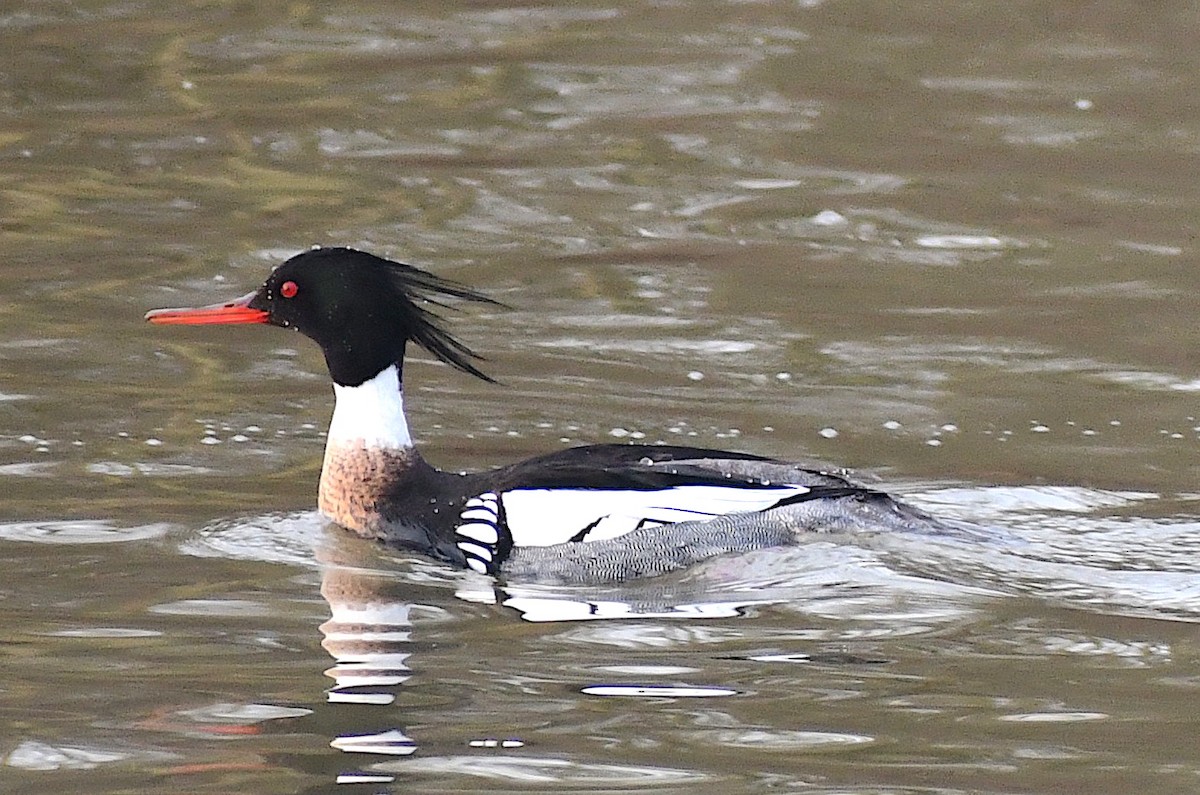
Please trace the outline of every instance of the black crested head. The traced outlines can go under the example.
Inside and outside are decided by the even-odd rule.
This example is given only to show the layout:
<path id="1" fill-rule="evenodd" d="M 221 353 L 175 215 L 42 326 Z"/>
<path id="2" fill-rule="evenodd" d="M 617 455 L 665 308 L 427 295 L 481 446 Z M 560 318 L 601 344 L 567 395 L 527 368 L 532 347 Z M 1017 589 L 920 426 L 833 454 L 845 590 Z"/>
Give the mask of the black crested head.
<path id="1" fill-rule="evenodd" d="M 495 382 L 472 363 L 481 358 L 443 328 L 441 318 L 427 307 L 449 308 L 438 299 L 442 296 L 495 305 L 502 304 L 464 286 L 416 268 L 347 247 L 316 248 L 294 256 L 278 266 L 249 303 L 249 307 L 267 312 L 269 324 L 295 329 L 314 340 L 322 349 L 332 379 L 343 386 L 358 386 L 393 364 L 401 368 L 407 341 L 412 340 L 443 361 L 460 370 L 489 382 Z"/>

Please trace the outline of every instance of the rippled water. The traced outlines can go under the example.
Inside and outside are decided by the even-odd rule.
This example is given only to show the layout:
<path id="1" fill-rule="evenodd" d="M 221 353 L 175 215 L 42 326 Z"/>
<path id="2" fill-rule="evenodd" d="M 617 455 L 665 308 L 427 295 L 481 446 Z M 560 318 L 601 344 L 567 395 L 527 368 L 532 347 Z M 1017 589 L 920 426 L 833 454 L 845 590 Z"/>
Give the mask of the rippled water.
<path id="1" fill-rule="evenodd" d="M 811 2 L 487 4 L 254 4 L 24 3 L 0 10 L 0 295 L 0 553 L 5 630 L 0 708 L 0 792 L 579 791 L 906 793 L 914 792 L 1194 792 L 1200 772 L 1191 710 L 1200 682 L 1195 626 L 1200 614 L 1195 283 L 1196 14 L 1184 5 Z M 244 294 L 280 259 L 313 243 L 359 245 L 480 287 L 512 308 L 456 314 L 451 321 L 504 386 L 473 382 L 422 359 L 406 370 L 414 429 L 430 460 L 450 468 L 476 468 L 575 443 L 620 440 L 685 442 L 838 465 L 937 514 L 987 528 L 978 539 L 837 536 L 713 561 L 686 573 L 617 587 L 565 588 L 495 581 L 360 544 L 325 526 L 311 509 L 331 400 L 319 354 L 302 338 L 269 329 L 172 330 L 144 326 L 144 310 Z"/>

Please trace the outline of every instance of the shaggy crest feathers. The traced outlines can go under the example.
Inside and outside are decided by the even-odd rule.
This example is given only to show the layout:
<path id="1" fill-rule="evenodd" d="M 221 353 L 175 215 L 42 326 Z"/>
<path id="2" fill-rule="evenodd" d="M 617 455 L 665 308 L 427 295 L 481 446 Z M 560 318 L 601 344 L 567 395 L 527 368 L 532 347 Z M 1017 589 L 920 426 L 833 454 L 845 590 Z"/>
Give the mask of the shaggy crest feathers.
<path id="1" fill-rule="evenodd" d="M 407 302 L 411 320 L 408 332 L 411 339 L 433 355 L 455 368 L 491 383 L 497 382 L 473 364 L 471 360 L 486 361 L 484 357 L 473 351 L 444 328 L 442 317 L 419 304 L 428 304 L 444 309 L 455 310 L 451 306 L 436 299 L 433 295 L 442 295 L 472 302 L 501 307 L 505 305 L 464 285 L 435 275 L 406 264 L 380 259 L 387 268 L 390 280 L 398 296 Z"/>
<path id="2" fill-rule="evenodd" d="M 279 266 L 274 281 L 285 279 L 291 268 L 316 264 L 320 267 L 334 269 L 341 284 L 364 284 L 368 288 L 361 294 L 329 286 L 332 291 L 339 293 L 336 312 L 348 319 L 353 312 L 364 312 L 377 318 L 396 335 L 415 342 L 437 358 L 457 369 L 491 383 L 497 382 L 477 367 L 473 361 L 487 361 L 444 328 L 443 318 L 428 307 L 456 311 L 455 307 L 439 299 L 444 297 L 501 307 L 506 305 L 462 284 L 433 274 L 410 265 L 386 259 L 370 253 L 347 247 L 324 247 L 302 253 Z"/>

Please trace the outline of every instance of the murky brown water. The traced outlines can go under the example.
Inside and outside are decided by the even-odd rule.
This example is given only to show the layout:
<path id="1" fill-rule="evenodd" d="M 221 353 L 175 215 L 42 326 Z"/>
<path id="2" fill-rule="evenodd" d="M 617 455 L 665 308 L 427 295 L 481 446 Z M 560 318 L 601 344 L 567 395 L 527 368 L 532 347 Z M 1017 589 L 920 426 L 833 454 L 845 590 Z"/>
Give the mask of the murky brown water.
<path id="1" fill-rule="evenodd" d="M 782 792 L 1187 792 L 1200 790 L 1194 719 L 1200 681 L 1199 413 L 1196 312 L 1199 22 L 1189 4 L 809 2 L 286 4 L 23 3 L 0 10 L 0 536 L 3 682 L 0 686 L 0 791 L 9 792 Z M 142 325 L 146 308 L 240 295 L 283 257 L 313 243 L 360 245 L 481 287 L 515 308 L 455 317 L 456 328 L 489 358 L 499 389 L 426 364 L 409 367 L 415 427 L 430 459 L 447 467 L 479 467 L 572 443 L 628 438 L 678 440 L 844 464 L 938 512 L 1000 527 L 995 539 L 972 545 L 927 539 L 847 538 L 726 560 L 681 577 L 589 592 L 509 587 L 363 547 L 325 529 L 311 512 L 330 397 L 318 352 L 300 338 L 272 329 L 173 330 Z"/>

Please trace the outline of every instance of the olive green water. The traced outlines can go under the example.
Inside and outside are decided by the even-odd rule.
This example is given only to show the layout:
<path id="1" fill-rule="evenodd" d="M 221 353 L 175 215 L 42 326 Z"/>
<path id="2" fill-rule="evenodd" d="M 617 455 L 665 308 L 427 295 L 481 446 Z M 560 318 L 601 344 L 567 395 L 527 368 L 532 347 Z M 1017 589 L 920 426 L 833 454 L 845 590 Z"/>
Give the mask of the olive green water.
<path id="1" fill-rule="evenodd" d="M 1173 793 L 1200 791 L 1195 709 L 1200 699 L 1200 411 L 1196 329 L 1200 26 L 1191 3 L 680 2 L 650 3 L 16 3 L 0 9 L 0 723 L 0 792 L 272 792 Z M 981 542 L 840 536 L 722 561 L 682 577 L 586 592 L 507 586 L 349 542 L 311 513 L 331 397 L 318 352 L 302 338 L 271 328 L 157 329 L 140 321 L 147 308 L 216 301 L 252 290 L 274 263 L 310 244 L 358 245 L 479 287 L 513 309 L 463 312 L 451 321 L 504 385 L 477 383 L 419 356 L 406 371 L 412 423 L 428 458 L 448 468 L 477 468 L 574 443 L 631 439 L 693 443 L 841 465 L 936 512 L 997 528 Z"/>

